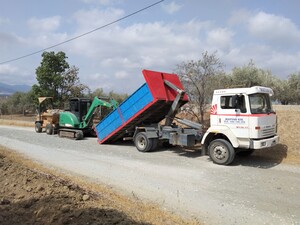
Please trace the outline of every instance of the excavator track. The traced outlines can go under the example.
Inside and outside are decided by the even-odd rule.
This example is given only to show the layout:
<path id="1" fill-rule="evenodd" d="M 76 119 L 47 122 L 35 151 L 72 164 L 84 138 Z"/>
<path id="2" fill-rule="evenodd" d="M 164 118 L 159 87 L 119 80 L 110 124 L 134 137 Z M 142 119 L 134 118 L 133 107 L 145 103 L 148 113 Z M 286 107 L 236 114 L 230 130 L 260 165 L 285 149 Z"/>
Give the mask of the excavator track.
<path id="1" fill-rule="evenodd" d="M 79 140 L 83 139 L 84 136 L 82 130 L 66 129 L 59 129 L 58 132 L 59 137 L 63 137 L 72 139 L 77 140 Z"/>

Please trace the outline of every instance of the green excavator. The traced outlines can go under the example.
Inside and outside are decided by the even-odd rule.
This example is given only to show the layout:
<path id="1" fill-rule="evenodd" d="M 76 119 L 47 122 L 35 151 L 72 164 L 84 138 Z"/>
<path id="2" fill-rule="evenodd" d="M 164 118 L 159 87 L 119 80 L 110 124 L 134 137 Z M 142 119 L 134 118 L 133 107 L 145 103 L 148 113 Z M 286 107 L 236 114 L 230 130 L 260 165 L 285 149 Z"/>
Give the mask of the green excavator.
<path id="1" fill-rule="evenodd" d="M 94 135 L 93 121 L 95 114 L 97 108 L 102 106 L 107 107 L 112 109 L 112 110 L 117 108 L 118 104 L 114 99 L 102 98 L 95 97 L 93 100 L 86 98 L 69 98 L 69 105 L 68 109 L 59 112 L 58 118 L 59 116 L 58 122 L 54 123 L 49 123 L 44 125 L 46 129 L 46 133 L 50 135 L 57 133 L 61 137 L 66 137 L 74 139 L 79 140 L 88 135 Z M 40 121 L 36 121 L 36 124 L 41 122 Z"/>

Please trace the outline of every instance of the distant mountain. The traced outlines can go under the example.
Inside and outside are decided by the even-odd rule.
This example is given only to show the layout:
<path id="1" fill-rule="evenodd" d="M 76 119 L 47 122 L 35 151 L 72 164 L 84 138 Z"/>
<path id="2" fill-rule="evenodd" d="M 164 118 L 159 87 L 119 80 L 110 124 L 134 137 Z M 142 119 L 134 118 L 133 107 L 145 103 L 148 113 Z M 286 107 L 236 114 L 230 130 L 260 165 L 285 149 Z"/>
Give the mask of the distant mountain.
<path id="1" fill-rule="evenodd" d="M 11 95 L 16 92 L 28 92 L 31 88 L 31 86 L 27 85 L 9 85 L 4 83 L 0 83 L 0 95 Z"/>

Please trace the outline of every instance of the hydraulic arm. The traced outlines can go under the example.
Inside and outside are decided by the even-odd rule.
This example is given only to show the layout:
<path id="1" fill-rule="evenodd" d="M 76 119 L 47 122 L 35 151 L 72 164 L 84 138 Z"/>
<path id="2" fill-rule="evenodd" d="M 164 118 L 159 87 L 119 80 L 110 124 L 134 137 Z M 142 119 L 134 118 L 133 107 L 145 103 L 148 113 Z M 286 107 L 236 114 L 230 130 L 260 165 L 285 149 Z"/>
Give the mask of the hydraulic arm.
<path id="1" fill-rule="evenodd" d="M 109 102 L 108 102 L 97 97 L 94 97 L 93 101 L 86 115 L 84 116 L 83 121 L 80 127 L 84 128 L 85 127 L 89 126 L 93 119 L 95 112 L 98 107 L 103 106 L 110 108 L 116 109 L 118 105 L 118 104 L 114 99 L 110 99 Z"/>

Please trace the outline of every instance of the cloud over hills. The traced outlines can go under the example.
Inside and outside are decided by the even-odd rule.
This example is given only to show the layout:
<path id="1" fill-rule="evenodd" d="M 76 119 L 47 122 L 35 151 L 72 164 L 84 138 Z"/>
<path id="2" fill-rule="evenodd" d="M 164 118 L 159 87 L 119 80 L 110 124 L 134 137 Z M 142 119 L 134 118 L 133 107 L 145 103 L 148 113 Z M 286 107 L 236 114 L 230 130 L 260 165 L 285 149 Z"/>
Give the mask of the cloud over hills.
<path id="1" fill-rule="evenodd" d="M 205 50 L 212 52 L 216 51 L 219 58 L 226 66 L 225 71 L 229 72 L 233 67 L 245 65 L 252 59 L 261 68 L 270 70 L 281 78 L 286 78 L 289 74 L 299 70 L 300 50 L 299 46 L 300 34 L 299 24 L 287 16 L 260 8 L 247 5 L 240 7 L 232 5 L 229 9 L 215 8 L 215 19 L 206 19 L 202 17 L 207 11 L 198 1 L 167 1 L 162 4 L 133 18 L 117 23 L 76 40 L 51 50 L 56 51 L 66 51 L 70 65 L 76 65 L 80 69 L 79 73 L 81 81 L 94 89 L 99 87 L 109 90 L 121 90 L 125 92 L 131 92 L 144 82 L 141 73 L 142 68 L 171 72 L 175 69 L 176 65 L 186 60 L 197 60 Z M 70 7 L 70 11 L 63 14 L 57 11 L 55 13 L 44 15 L 31 15 L 24 18 L 25 29 L 24 33 L 8 29 L 7 23 L 14 24 L 14 17 L 0 16 L 0 40 L 2 44 L 0 48 L 0 59 L 5 59 L 21 55 L 59 43 L 106 24 L 124 16 L 138 7 L 129 6 L 125 0 L 108 1 L 104 0 L 82 0 L 78 6 Z M 30 85 L 35 81 L 35 68 L 39 65 L 41 58 L 39 54 L 33 58 L 8 64 L 0 65 L 0 71 L 1 81 L 13 84 L 18 80 Z M 218 16 L 222 13 L 223 20 Z M 13 73 L 15 77 L 7 75 Z M 199 11 L 193 9 L 198 7 Z"/>

